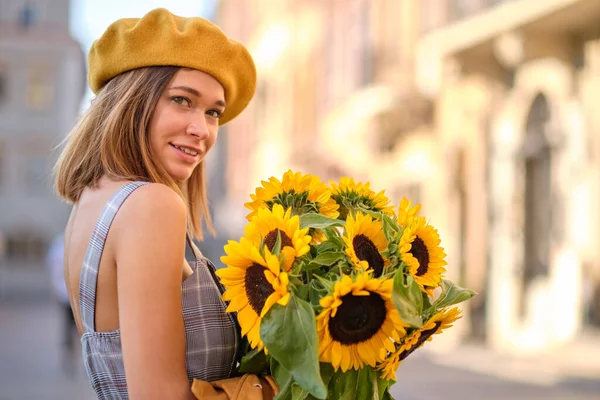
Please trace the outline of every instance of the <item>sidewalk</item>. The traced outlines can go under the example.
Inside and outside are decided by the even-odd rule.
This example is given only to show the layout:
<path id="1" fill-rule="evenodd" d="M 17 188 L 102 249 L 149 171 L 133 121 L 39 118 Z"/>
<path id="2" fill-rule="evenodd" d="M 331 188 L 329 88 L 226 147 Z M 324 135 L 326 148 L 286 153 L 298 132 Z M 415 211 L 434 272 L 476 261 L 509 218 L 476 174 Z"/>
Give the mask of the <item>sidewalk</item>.
<path id="1" fill-rule="evenodd" d="M 53 400 L 94 400 L 95 396 L 88 383 L 79 352 L 72 357 L 74 374 L 64 369 L 60 340 L 61 317 L 60 310 L 51 301 L 23 303 L 5 299 L 0 304 L 0 400 L 32 400 L 36 399 Z"/>
<path id="2" fill-rule="evenodd" d="M 574 379 L 598 381 L 598 391 L 600 400 L 600 336 L 594 336 L 590 333 L 582 335 L 575 343 L 545 354 L 529 355 L 503 354 L 492 351 L 481 344 L 467 343 L 447 352 L 426 352 L 433 363 L 441 365 L 484 374 L 516 382 L 522 382 L 544 386 L 550 386 Z"/>
<path id="3" fill-rule="evenodd" d="M 397 370 L 398 381 L 391 389 L 392 395 L 398 400 L 478 400 L 482 399 L 489 400 L 600 400 L 600 380 L 573 379 L 550 385 L 540 385 L 533 382 L 518 382 L 514 380 L 508 380 L 480 372 L 469 371 L 462 368 L 449 367 L 436 363 L 427 353 L 419 354 L 417 349 Z M 466 359 L 469 355 L 456 353 Z"/>

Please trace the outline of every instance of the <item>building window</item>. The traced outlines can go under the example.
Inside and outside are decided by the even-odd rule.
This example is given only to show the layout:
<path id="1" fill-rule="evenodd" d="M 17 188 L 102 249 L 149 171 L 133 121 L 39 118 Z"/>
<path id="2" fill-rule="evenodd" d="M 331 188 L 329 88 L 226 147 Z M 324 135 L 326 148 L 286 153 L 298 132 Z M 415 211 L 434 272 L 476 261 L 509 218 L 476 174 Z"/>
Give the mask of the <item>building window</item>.
<path id="1" fill-rule="evenodd" d="M 7 79 L 8 71 L 8 67 L 1 60 L 0 63 L 0 108 L 7 99 L 8 95 L 8 77 Z"/>
<path id="2" fill-rule="evenodd" d="M 9 232 L 6 238 L 6 257 L 11 260 L 20 261 L 39 261 L 43 259 L 47 249 L 47 242 L 43 237 L 36 233 L 35 229 L 28 228 L 30 229 L 23 229 L 11 232 Z"/>
<path id="3" fill-rule="evenodd" d="M 7 178 L 5 177 L 7 169 L 6 164 L 7 166 L 7 161 L 6 146 L 4 142 L 0 141 L 0 191 L 2 190 Z"/>
<path id="4" fill-rule="evenodd" d="M 31 4 L 27 2 L 19 12 L 19 24 L 21 28 L 25 29 L 29 29 L 35 24 L 36 20 L 36 14 L 35 7 Z"/>
<path id="5" fill-rule="evenodd" d="M 35 62 L 29 65 L 27 80 L 26 105 L 29 110 L 42 110 L 47 109 L 51 105 L 54 93 L 54 88 L 51 70 L 47 64 Z"/>

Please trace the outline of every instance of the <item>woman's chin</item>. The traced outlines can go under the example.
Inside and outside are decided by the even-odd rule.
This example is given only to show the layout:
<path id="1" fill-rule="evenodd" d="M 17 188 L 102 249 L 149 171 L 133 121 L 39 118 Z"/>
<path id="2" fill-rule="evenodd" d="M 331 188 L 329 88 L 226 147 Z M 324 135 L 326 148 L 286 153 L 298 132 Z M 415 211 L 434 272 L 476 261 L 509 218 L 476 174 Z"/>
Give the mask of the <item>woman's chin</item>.
<path id="1" fill-rule="evenodd" d="M 170 176 L 174 181 L 179 182 L 184 182 L 188 180 L 192 174 L 193 170 L 188 170 L 190 171 L 184 170 L 169 170 L 168 172 Z"/>

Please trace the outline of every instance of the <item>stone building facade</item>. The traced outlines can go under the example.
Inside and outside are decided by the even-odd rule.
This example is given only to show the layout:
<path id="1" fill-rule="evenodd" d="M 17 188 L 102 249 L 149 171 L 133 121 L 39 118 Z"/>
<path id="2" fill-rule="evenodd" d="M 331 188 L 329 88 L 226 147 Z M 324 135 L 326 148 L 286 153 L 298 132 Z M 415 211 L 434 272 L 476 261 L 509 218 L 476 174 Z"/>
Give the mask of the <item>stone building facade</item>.
<path id="1" fill-rule="evenodd" d="M 465 317 L 451 335 L 443 335 L 442 346 L 469 337 L 483 338 L 494 349 L 517 352 L 547 351 L 578 339 L 582 333 L 600 324 L 600 113 L 595 110 L 600 79 L 600 3 L 593 0 L 409 0 L 247 1 L 223 0 L 217 12 L 217 21 L 227 33 L 248 45 L 257 63 L 260 78 L 257 94 L 247 112 L 227 127 L 227 208 L 232 210 L 223 221 L 238 232 L 244 224 L 242 205 L 261 180 L 291 169 L 317 174 L 325 180 L 347 175 L 370 181 L 375 189 L 383 189 L 395 203 L 404 195 L 423 204 L 424 212 L 439 230 L 448 255 L 448 277 L 481 293 L 465 307 Z"/>
<path id="2" fill-rule="evenodd" d="M 17 260 L 38 260 L 44 256 L 47 245 L 64 226 L 68 217 L 69 207 L 54 194 L 52 179 L 52 167 L 58 155 L 58 146 L 77 118 L 85 85 L 85 65 L 82 50 L 69 33 L 69 0 L 0 0 L 0 233 L 6 244 L 7 258 Z"/>

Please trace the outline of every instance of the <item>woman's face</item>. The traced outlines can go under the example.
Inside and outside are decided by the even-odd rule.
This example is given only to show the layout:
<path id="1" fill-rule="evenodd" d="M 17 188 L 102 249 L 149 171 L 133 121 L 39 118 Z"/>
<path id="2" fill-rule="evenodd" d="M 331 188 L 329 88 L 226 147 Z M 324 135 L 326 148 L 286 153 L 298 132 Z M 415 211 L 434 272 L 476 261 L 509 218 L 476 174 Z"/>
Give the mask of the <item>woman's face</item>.
<path id="1" fill-rule="evenodd" d="M 182 68 L 175 73 L 165 88 L 159 99 L 150 122 L 149 131 L 150 143 L 153 153 L 172 178 L 176 181 L 183 182 L 189 178 L 194 170 L 204 158 L 215 142 L 219 125 L 219 118 L 225 109 L 225 99 L 223 87 L 215 78 L 201 71 Z"/>

